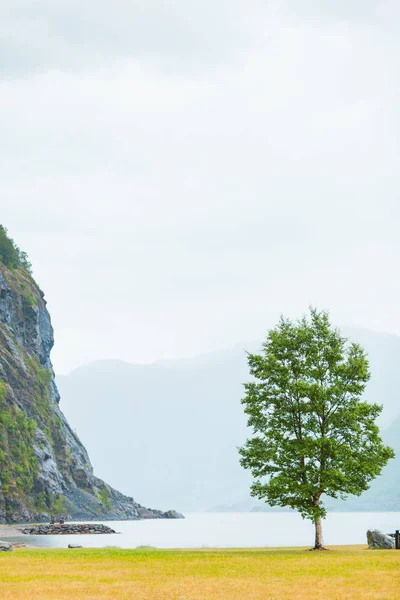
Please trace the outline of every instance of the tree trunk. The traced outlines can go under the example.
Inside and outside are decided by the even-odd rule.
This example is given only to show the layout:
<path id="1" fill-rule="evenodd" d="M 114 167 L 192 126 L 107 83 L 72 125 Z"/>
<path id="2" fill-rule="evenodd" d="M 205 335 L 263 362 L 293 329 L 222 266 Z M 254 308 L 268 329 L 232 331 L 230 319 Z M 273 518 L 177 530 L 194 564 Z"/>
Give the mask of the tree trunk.
<path id="1" fill-rule="evenodd" d="M 314 549 L 319 550 L 324 549 L 323 541 L 322 526 L 322 522 L 320 517 L 317 517 L 316 521 L 315 522 L 315 544 Z"/>
<path id="2" fill-rule="evenodd" d="M 319 503 L 321 494 L 319 493 L 313 497 L 314 516 L 315 532 L 315 541 L 314 550 L 324 550 L 322 530 L 322 520 L 319 514 Z"/>

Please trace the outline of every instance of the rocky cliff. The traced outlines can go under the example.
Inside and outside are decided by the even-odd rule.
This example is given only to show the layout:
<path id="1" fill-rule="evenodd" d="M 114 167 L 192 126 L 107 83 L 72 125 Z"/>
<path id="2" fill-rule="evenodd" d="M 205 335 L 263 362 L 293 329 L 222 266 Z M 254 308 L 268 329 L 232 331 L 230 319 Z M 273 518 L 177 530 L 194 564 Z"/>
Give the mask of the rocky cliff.
<path id="1" fill-rule="evenodd" d="M 55 382 L 50 353 L 54 343 L 52 327 L 44 296 L 27 269 L 22 266 L 10 268 L 5 265 L 0 256 L 0 522 L 24 522 L 48 519 L 52 515 L 67 515 L 73 519 L 137 519 L 142 517 L 171 518 L 171 514 L 143 508 L 132 499 L 120 493 L 95 476 L 87 452 L 62 413 L 59 406 L 60 397 Z"/>

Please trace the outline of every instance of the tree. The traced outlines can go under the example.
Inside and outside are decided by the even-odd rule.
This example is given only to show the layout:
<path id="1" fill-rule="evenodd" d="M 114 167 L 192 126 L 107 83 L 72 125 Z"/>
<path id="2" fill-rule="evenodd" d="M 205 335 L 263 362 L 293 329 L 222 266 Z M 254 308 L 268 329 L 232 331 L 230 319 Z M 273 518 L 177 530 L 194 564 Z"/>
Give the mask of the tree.
<path id="1" fill-rule="evenodd" d="M 331 326 L 328 313 L 311 308 L 308 316 L 294 322 L 282 317 L 278 325 L 269 331 L 261 354 L 248 354 L 248 361 L 251 375 L 256 379 L 244 385 L 246 394 L 242 401 L 253 434 L 239 451 L 241 465 L 251 471 L 255 480 L 251 488 L 251 495 L 265 500 L 272 506 L 290 507 L 315 524 L 315 549 L 323 549 L 322 522 L 327 513 L 321 497 L 344 498 L 349 494 L 361 495 L 394 454 L 393 450 L 383 444 L 375 421 L 383 407 L 362 401 L 362 395 L 370 376 L 368 359 L 362 348 L 342 337 L 339 331 Z"/>

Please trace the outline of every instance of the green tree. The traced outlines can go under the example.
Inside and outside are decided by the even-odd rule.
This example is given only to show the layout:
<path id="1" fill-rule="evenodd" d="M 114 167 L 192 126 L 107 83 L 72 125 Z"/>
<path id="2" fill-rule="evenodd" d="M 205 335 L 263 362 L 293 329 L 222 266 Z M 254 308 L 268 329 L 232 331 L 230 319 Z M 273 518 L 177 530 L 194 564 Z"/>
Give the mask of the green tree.
<path id="1" fill-rule="evenodd" d="M 269 331 L 261 354 L 248 354 L 248 361 L 253 381 L 245 384 L 246 394 L 242 401 L 253 434 L 239 451 L 241 465 L 252 472 L 254 478 L 251 495 L 265 500 L 272 506 L 290 507 L 315 524 L 315 549 L 323 549 L 322 520 L 327 515 L 322 496 L 344 499 L 348 494 L 361 495 L 394 454 L 393 450 L 383 444 L 375 421 L 383 406 L 362 402 L 362 395 L 370 376 L 368 360 L 362 348 L 342 337 L 331 325 L 328 313 L 310 308 L 310 315 L 294 322 L 282 317 L 278 325 Z"/>

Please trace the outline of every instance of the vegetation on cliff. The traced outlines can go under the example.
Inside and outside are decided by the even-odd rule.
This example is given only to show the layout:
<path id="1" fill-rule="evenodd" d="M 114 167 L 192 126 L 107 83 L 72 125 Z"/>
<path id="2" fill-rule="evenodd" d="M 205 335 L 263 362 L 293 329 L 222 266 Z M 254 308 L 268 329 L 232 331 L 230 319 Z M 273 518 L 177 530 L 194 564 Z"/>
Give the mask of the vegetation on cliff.
<path id="1" fill-rule="evenodd" d="M 28 417 L 24 411 L 18 408 L 16 404 L 11 401 L 9 387 L 0 379 L 0 480 L 2 492 L 5 502 L 6 517 L 10 519 L 16 503 L 21 496 L 29 498 L 33 492 L 34 480 L 37 474 L 37 459 L 33 449 L 36 426 L 34 419 Z"/>
<path id="2" fill-rule="evenodd" d="M 31 264 L 28 259 L 27 254 L 19 249 L 13 239 L 9 237 L 7 229 L 2 225 L 0 225 L 0 262 L 10 269 L 16 269 L 20 267 L 30 273 L 31 271 Z"/>

